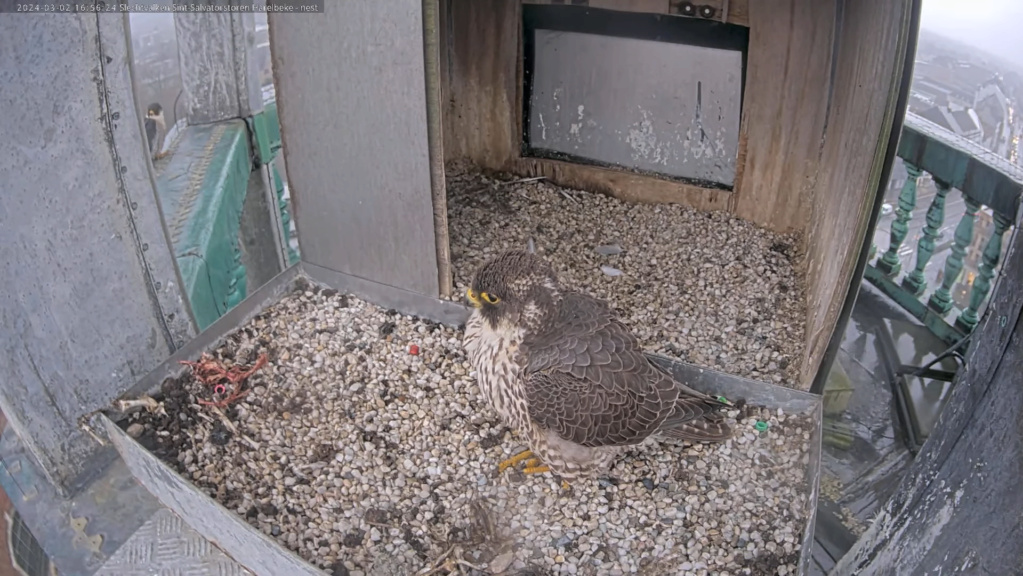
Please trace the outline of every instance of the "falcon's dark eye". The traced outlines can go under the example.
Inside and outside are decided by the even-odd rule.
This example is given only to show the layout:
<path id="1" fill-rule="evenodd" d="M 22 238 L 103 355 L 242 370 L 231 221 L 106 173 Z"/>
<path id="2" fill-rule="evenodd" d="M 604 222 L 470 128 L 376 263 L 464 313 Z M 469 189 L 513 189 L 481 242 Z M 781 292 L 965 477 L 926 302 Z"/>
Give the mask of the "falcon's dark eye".
<path id="1" fill-rule="evenodd" d="M 480 294 L 481 298 L 490 304 L 496 304 L 502 300 L 498 297 L 486 292 L 483 292 Z"/>

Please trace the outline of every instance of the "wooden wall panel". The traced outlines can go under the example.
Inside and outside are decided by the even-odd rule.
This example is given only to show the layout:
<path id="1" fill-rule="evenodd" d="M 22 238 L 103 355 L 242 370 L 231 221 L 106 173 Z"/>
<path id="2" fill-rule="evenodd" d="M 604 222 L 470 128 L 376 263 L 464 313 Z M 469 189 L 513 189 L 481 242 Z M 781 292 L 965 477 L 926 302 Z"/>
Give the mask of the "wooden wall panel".
<path id="1" fill-rule="evenodd" d="M 495 170 L 502 169 L 513 158 L 518 157 L 521 138 L 520 108 L 517 104 L 519 91 L 518 69 L 519 40 L 521 21 L 519 0 L 444 0 L 442 6 L 442 33 L 447 41 L 447 52 L 441 63 L 443 80 L 445 153 L 446 160 L 468 158 L 482 167 Z"/>
<path id="2" fill-rule="evenodd" d="M 763 0 L 750 5 L 750 36 L 741 141 L 745 141 L 744 160 L 737 184 L 733 208 L 736 215 L 779 232 L 804 231 L 810 215 L 810 198 L 813 187 L 825 124 L 835 16 L 835 3 L 816 0 Z"/>
<path id="3" fill-rule="evenodd" d="M 827 132 L 820 160 L 820 172 L 810 200 L 812 211 L 806 239 L 808 292 L 807 343 L 801 372 L 805 388 L 812 382 L 834 329 L 852 277 L 876 192 L 893 119 L 909 29 L 912 0 L 886 0 L 869 3 L 846 2 L 839 31 L 833 97 L 827 121 Z"/>

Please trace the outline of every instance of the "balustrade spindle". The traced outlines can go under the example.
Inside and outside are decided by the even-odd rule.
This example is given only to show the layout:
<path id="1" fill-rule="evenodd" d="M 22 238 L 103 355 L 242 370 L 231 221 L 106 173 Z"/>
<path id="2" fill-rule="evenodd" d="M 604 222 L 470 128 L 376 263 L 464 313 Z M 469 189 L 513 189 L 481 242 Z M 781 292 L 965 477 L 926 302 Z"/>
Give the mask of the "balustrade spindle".
<path id="1" fill-rule="evenodd" d="M 982 260 L 978 273 L 971 290 L 969 307 L 960 314 L 955 323 L 957 327 L 967 332 L 972 331 L 979 321 L 978 311 L 986 298 L 991 286 L 991 280 L 998 265 L 1001 256 L 1002 238 L 1010 225 L 1010 221 L 1007 217 L 994 213 L 994 229 L 982 255 Z"/>
<path id="2" fill-rule="evenodd" d="M 927 286 L 927 281 L 924 274 L 925 269 L 935 249 L 935 242 L 944 220 L 944 211 L 945 199 L 950 189 L 949 185 L 943 182 L 935 180 L 936 193 L 926 215 L 926 223 L 922 231 L 922 236 L 918 243 L 916 266 L 914 270 L 902 280 L 902 285 L 914 295 L 918 297 L 923 294 Z"/>
<path id="3" fill-rule="evenodd" d="M 900 192 L 896 214 L 896 218 L 891 227 L 889 248 L 875 266 L 887 276 L 894 277 L 901 271 L 901 264 L 898 252 L 908 233 L 908 223 L 912 216 L 912 212 L 915 207 L 916 201 L 917 182 L 922 172 L 920 168 L 907 162 L 903 162 L 908 174 L 906 180 Z"/>
<path id="4" fill-rule="evenodd" d="M 964 195 L 965 211 L 955 231 L 954 242 L 951 253 L 946 260 L 942 285 L 930 297 L 928 305 L 931 309 L 943 315 L 950 311 L 953 305 L 951 291 L 963 268 L 963 258 L 967 248 L 973 239 L 975 215 L 981 204 Z"/>

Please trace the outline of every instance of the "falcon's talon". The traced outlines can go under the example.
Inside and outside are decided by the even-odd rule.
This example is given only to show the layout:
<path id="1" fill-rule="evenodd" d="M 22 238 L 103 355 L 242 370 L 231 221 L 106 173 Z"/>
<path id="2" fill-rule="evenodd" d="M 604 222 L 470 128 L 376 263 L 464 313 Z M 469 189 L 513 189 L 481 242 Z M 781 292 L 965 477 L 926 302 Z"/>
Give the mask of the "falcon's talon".
<path id="1" fill-rule="evenodd" d="M 533 453 L 527 449 L 500 463 L 498 467 L 499 472 L 502 472 L 508 468 L 524 460 L 531 458 L 535 460 Z"/>
<path id="2" fill-rule="evenodd" d="M 562 490 L 566 490 L 567 491 L 571 490 L 571 485 L 566 481 L 562 480 L 561 482 L 561 486 Z"/>
<path id="3" fill-rule="evenodd" d="M 534 468 L 538 467 L 542 465 L 542 463 L 539 459 L 534 457 L 527 460 L 524 467 L 527 468 Z"/>
<path id="4" fill-rule="evenodd" d="M 527 467 L 523 469 L 523 473 L 528 474 L 537 474 L 546 472 L 550 472 L 550 468 L 545 465 L 534 467 Z"/>

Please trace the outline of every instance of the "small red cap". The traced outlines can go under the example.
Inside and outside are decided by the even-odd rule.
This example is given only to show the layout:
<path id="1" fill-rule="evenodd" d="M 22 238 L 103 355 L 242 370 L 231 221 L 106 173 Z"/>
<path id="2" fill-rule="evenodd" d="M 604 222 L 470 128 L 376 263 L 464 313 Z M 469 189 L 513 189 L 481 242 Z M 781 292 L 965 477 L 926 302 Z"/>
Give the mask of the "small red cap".
<path id="1" fill-rule="evenodd" d="M 419 349 L 418 345 L 414 344 L 411 344 L 409 348 L 409 353 L 412 355 L 418 355 L 419 353 Z"/>

